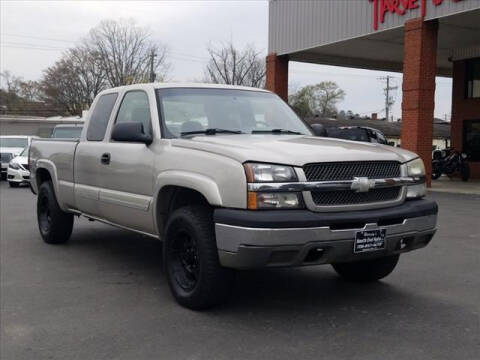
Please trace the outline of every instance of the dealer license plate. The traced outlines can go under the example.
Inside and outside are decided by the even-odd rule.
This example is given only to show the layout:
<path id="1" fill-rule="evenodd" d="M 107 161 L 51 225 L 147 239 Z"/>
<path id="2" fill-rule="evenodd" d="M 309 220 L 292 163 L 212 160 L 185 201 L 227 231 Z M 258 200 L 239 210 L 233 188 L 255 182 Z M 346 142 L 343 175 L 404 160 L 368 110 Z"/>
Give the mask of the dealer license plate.
<path id="1" fill-rule="evenodd" d="M 378 229 L 372 230 L 362 231 L 356 232 L 355 242 L 354 243 L 354 253 L 360 253 L 381 250 L 385 249 L 385 243 L 386 229 Z"/>

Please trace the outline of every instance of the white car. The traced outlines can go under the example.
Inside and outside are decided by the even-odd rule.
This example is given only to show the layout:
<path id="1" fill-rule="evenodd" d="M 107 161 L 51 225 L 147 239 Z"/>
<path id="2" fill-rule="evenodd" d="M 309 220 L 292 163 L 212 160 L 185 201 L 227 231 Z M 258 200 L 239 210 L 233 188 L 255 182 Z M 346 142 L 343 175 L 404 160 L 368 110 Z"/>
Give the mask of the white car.
<path id="1" fill-rule="evenodd" d="M 11 160 L 22 153 L 23 150 L 30 145 L 32 138 L 37 138 L 37 136 L 33 136 L 12 135 L 8 136 L 0 136 L 0 148 L 1 170 L 1 177 L 2 179 L 6 178 L 8 165 Z"/>
<path id="2" fill-rule="evenodd" d="M 29 147 L 26 147 L 20 155 L 16 157 L 11 160 L 8 166 L 7 175 L 7 179 L 10 187 L 17 187 L 22 184 L 28 184 L 30 179 L 30 174 L 28 162 L 28 155 Z"/>

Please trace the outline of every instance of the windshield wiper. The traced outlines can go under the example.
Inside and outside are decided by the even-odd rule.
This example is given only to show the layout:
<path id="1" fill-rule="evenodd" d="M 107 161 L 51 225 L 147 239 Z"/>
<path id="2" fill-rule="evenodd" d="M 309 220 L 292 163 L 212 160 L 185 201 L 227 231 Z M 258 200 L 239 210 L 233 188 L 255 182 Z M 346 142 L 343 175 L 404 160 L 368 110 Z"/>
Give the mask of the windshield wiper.
<path id="1" fill-rule="evenodd" d="M 222 133 L 233 134 L 242 134 L 242 131 L 236 130 L 232 130 L 216 128 L 207 128 L 209 129 L 193 131 L 181 132 L 181 136 L 195 135 L 196 134 L 214 135 Z"/>
<path id="2" fill-rule="evenodd" d="M 252 130 L 252 134 L 259 133 L 264 133 L 281 134 L 291 134 L 302 135 L 302 133 L 286 129 L 282 129 L 278 128 L 279 129 L 263 130 Z"/>

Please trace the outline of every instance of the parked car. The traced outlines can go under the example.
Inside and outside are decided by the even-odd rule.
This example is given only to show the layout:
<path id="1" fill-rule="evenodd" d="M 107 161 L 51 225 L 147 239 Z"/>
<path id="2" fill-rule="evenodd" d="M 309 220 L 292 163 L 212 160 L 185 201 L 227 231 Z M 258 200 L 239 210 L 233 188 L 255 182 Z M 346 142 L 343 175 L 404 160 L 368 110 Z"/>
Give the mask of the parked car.
<path id="1" fill-rule="evenodd" d="M 387 145 L 390 145 L 382 132 L 376 129 L 368 127 L 356 126 L 349 126 L 345 127 L 331 127 L 327 128 L 328 137 L 338 138 L 343 139 L 356 141 L 376 143 Z"/>
<path id="2" fill-rule="evenodd" d="M 40 234 L 47 244 L 67 243 L 72 232 L 75 214 L 164 240 L 163 260 L 167 280 L 174 297 L 181 305 L 194 309 L 202 309 L 225 301 L 234 283 L 234 269 L 331 264 L 340 276 L 353 281 L 373 281 L 383 278 L 393 271 L 401 254 L 424 247 L 430 242 L 436 230 L 437 204 L 425 198 L 425 170 L 422 160 L 414 153 L 401 149 L 314 136 L 312 132 L 278 96 L 264 90 L 243 87 L 194 84 L 180 85 L 155 83 L 114 88 L 101 92 L 95 99 L 80 140 L 33 140 L 30 151 L 31 187 L 37 195 L 37 215 Z"/>
<path id="3" fill-rule="evenodd" d="M 2 180 L 6 179 L 7 175 L 7 171 L 9 162 L 15 157 L 19 155 L 30 143 L 32 138 L 35 138 L 35 136 L 20 136 L 0 136 L 0 149 L 1 171 L 1 178 Z"/>
<path id="4" fill-rule="evenodd" d="M 52 133 L 51 138 L 75 139 L 81 138 L 80 137 L 83 127 L 82 125 L 68 124 L 69 125 L 65 124 L 66 125 L 56 125 Z"/>
<path id="5" fill-rule="evenodd" d="M 29 184 L 30 174 L 29 170 L 28 157 L 29 147 L 26 147 L 20 155 L 12 159 L 9 163 L 7 173 L 7 180 L 10 187 L 17 187 L 22 184 Z"/>

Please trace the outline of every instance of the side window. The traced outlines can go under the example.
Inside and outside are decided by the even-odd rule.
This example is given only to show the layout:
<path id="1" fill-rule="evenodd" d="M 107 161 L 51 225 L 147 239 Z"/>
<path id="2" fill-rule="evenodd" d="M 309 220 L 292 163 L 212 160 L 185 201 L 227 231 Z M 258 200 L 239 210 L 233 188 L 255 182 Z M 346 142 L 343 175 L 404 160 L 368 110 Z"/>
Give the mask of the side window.
<path id="1" fill-rule="evenodd" d="M 87 141 L 102 141 L 104 138 L 106 130 L 110 116 L 118 95 L 117 93 L 112 93 L 103 95 L 99 98 L 91 115 L 87 132 Z"/>
<path id="2" fill-rule="evenodd" d="M 152 134 L 151 124 L 150 109 L 147 94 L 142 91 L 131 91 L 126 93 L 123 99 L 118 112 L 116 119 L 116 123 L 127 122 L 141 122 L 143 125 L 144 133 L 148 134 Z"/>

